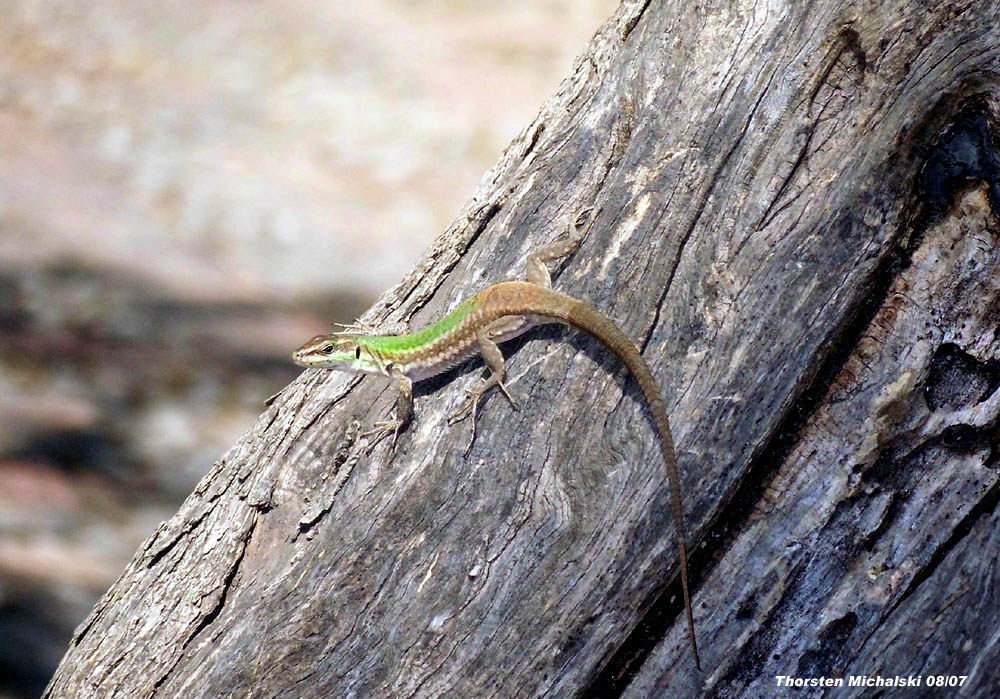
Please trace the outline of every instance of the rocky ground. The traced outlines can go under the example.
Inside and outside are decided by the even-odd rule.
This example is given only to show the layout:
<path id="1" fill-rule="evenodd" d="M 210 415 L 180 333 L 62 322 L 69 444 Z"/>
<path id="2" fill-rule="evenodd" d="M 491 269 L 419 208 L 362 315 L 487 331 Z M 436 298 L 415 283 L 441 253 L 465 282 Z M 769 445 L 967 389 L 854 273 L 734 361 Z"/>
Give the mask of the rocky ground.
<path id="1" fill-rule="evenodd" d="M 0 696 L 36 696 L 43 688 L 73 630 L 155 526 L 169 516 L 209 466 L 252 423 L 266 399 L 299 373 L 287 358 L 291 349 L 335 320 L 349 321 L 408 268 L 471 193 L 479 177 L 550 93 L 615 3 L 610 0 L 319 2 L 88 1 L 0 0 Z"/>

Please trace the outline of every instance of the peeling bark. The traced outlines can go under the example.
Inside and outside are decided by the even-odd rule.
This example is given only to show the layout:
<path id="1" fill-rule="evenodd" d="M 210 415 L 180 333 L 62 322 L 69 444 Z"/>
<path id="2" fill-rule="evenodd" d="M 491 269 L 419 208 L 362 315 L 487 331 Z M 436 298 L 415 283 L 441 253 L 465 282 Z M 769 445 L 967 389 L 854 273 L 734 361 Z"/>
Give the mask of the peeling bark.
<path id="1" fill-rule="evenodd" d="M 490 172 L 467 207 L 412 273 L 375 305 L 365 321 L 409 319 L 418 328 L 481 287 L 505 279 L 584 207 L 602 207 L 596 225 L 556 279 L 557 289 L 593 302 L 637 340 L 669 398 L 694 552 L 695 612 L 706 672 L 695 671 L 672 583 L 676 569 L 667 487 L 651 425 L 636 389 L 598 344 L 560 328 L 542 329 L 504 347 L 521 411 L 494 397 L 485 401 L 474 447 L 466 458 L 467 425 L 448 426 L 445 418 L 461 400 L 470 367 L 417 386 L 416 419 L 391 455 L 384 444 L 368 456 L 358 434 L 392 406 L 389 382 L 308 371 L 270 405 L 254 428 L 208 474 L 177 515 L 154 534 L 80 629 L 47 692 L 48 696 L 450 696 L 771 694 L 776 675 L 965 674 L 965 694 L 991 694 L 997 650 L 996 580 L 998 320 L 997 164 L 992 137 L 1000 61 L 996 3 L 762 5 L 625 2 L 578 61 L 574 73 Z"/>

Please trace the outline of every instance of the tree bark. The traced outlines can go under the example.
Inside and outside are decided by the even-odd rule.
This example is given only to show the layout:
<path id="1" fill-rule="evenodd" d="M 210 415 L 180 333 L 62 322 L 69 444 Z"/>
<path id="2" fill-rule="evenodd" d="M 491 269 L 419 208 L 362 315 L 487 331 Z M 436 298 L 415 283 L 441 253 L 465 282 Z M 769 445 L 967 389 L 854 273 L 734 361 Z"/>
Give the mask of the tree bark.
<path id="1" fill-rule="evenodd" d="M 580 250 L 565 264 L 554 286 L 601 308 L 636 340 L 665 390 L 678 449 L 693 556 L 694 607 L 705 672 L 697 672 L 684 635 L 668 489 L 648 413 L 635 386 L 599 343 L 552 326 L 504 346 L 519 412 L 495 395 L 483 402 L 475 443 L 466 457 L 469 424 L 447 425 L 476 364 L 417 386 L 415 420 L 391 455 L 384 444 L 367 455 L 358 434 L 389 411 L 394 396 L 389 381 L 307 371 L 267 409 L 253 429 L 212 469 L 174 518 L 159 528 L 78 631 L 46 694 L 50 696 L 593 696 L 767 695 L 779 676 L 967 675 L 962 694 L 994 694 L 997 658 L 997 478 L 999 253 L 996 246 L 999 166 L 991 138 L 1000 70 L 999 3 L 704 4 L 627 1 L 598 33 L 570 77 L 484 180 L 471 202 L 410 276 L 380 300 L 365 319 L 408 319 L 418 329 L 482 287 L 514 276 L 528 252 L 551 240 L 584 207 L 602 209 Z"/>

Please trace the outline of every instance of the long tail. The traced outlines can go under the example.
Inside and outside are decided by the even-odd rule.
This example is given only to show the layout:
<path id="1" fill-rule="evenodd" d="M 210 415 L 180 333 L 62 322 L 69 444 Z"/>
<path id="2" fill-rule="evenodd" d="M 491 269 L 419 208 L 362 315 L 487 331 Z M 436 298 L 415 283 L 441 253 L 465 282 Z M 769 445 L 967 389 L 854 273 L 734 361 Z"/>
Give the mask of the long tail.
<path id="1" fill-rule="evenodd" d="M 511 315 L 531 315 L 544 317 L 567 324 L 596 338 L 614 352 L 635 378 L 652 413 L 672 494 L 672 508 L 674 513 L 683 597 L 690 641 L 697 668 L 701 669 L 694 626 L 688 582 L 686 541 L 680 483 L 675 450 L 665 405 L 658 386 L 645 360 L 630 339 L 608 318 L 588 304 L 567 295 L 526 282 L 506 282 L 492 286 L 482 293 L 484 304 L 496 318 Z"/>

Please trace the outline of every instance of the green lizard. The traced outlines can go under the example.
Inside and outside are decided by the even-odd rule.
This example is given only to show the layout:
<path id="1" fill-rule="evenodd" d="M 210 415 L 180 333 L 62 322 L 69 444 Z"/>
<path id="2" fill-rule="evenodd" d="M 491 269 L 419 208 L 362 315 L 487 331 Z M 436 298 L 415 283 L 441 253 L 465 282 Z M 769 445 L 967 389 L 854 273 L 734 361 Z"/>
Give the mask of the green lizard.
<path id="1" fill-rule="evenodd" d="M 292 355 L 299 366 L 388 376 L 394 379 L 398 388 L 395 419 L 377 423 L 373 434 L 393 434 L 393 445 L 400 429 L 409 422 L 413 414 L 412 382 L 435 376 L 478 353 L 491 372 L 475 389 L 467 389 L 467 403 L 450 417 L 452 422 L 472 415 L 474 440 L 476 410 L 481 396 L 496 386 L 501 389 L 513 406 L 517 407 L 503 383 L 507 369 L 497 344 L 517 336 L 537 325 L 556 321 L 590 334 L 608 347 L 633 374 L 652 413 L 671 489 L 679 555 L 681 582 L 690 642 L 697 666 L 700 670 L 688 584 L 685 529 L 675 451 L 664 402 L 655 379 L 637 348 L 612 321 L 588 304 L 553 290 L 547 263 L 563 259 L 579 247 L 584 235 L 575 220 L 564 239 L 542 249 L 527 257 L 526 281 L 503 282 L 486 288 L 425 329 L 410 334 L 404 324 L 378 334 L 363 324 L 348 325 L 348 331 L 318 336 L 307 342 Z"/>

